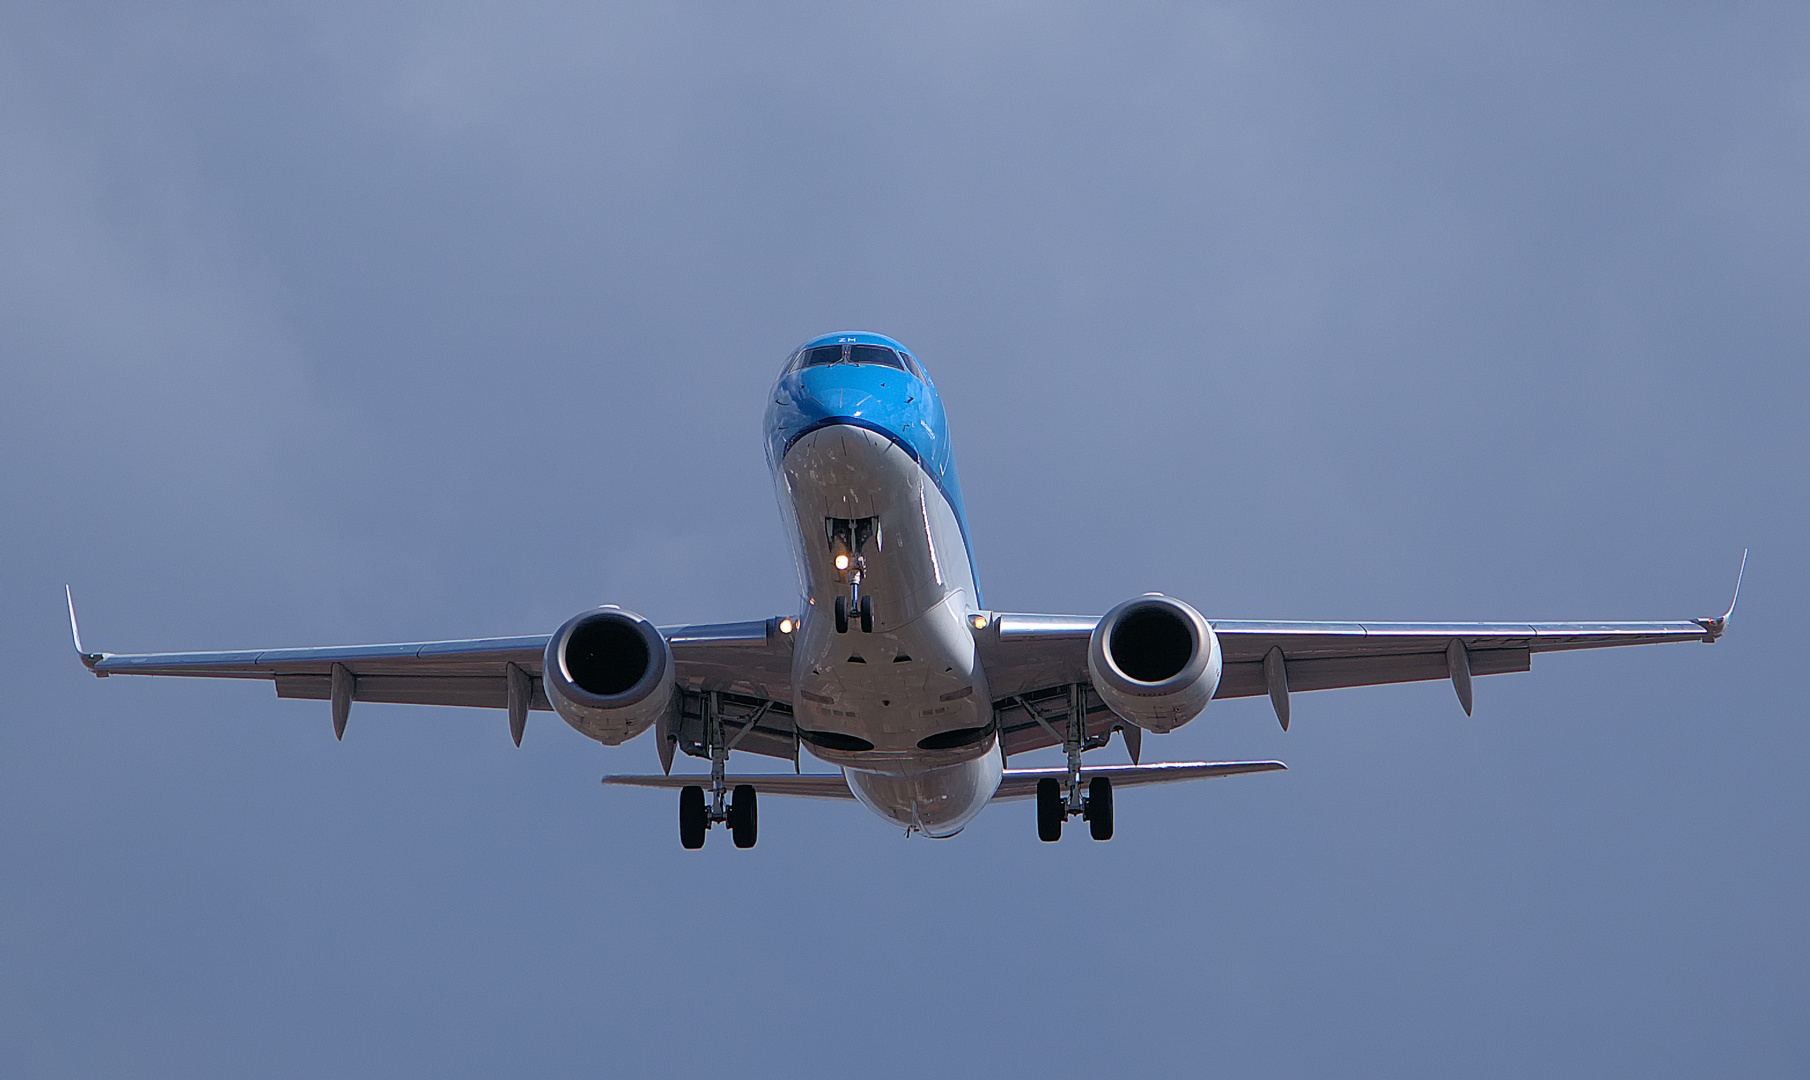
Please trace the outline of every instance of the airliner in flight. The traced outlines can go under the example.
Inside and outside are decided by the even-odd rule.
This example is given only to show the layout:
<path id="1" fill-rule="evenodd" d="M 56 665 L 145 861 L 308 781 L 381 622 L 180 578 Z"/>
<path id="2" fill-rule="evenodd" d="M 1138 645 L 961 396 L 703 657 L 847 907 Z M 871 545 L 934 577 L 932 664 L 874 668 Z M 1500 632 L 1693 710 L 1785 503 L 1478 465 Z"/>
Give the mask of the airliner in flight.
<path id="1" fill-rule="evenodd" d="M 94 675 L 170 675 L 272 680 L 278 697 L 328 700 L 336 736 L 342 737 L 355 700 L 506 709 L 517 746 L 530 710 L 551 710 L 582 734 L 612 747 L 653 730 L 664 776 L 606 776 L 609 783 L 678 789 L 681 844 L 698 849 L 712 826 L 724 825 L 739 848 L 756 843 L 758 794 L 854 799 L 908 833 L 952 837 L 992 801 L 1034 797 L 1039 837 L 1054 842 L 1068 818 L 1082 818 L 1096 841 L 1112 837 L 1114 788 L 1284 769 L 1275 761 L 1141 764 L 1142 733 L 1167 733 L 1197 717 L 1216 698 L 1267 695 L 1285 731 L 1294 692 L 1448 678 L 1468 715 L 1475 676 L 1528 670 L 1537 652 L 1720 638 L 1730 615 L 1677 622 L 1569 623 L 1385 623 L 1211 620 L 1182 600 L 1147 592 L 1096 616 L 998 612 L 983 604 L 948 427 L 936 389 L 915 354 L 885 335 L 852 331 L 821 336 L 796 349 L 785 364 L 766 409 L 765 442 L 803 591 L 796 611 L 753 622 L 660 627 L 615 605 L 583 611 L 547 636 L 208 653 L 114 654 L 86 652 L 69 602 L 76 651 Z M 792 761 L 796 774 L 729 775 L 734 750 Z M 1010 756 L 1057 745 L 1066 752 L 1066 767 L 1008 769 Z M 1082 754 L 1107 745 L 1116 731 L 1133 764 L 1085 766 Z M 710 762 L 709 778 L 670 774 L 676 751 Z M 802 751 L 840 771 L 796 775 Z"/>

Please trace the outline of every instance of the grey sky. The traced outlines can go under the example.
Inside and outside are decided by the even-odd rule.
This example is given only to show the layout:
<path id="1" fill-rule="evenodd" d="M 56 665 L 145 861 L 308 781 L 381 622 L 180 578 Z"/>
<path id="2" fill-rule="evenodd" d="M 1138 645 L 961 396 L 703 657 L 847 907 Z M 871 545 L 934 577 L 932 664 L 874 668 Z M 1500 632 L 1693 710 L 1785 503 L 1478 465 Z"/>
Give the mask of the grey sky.
<path id="1" fill-rule="evenodd" d="M 852 5 L 236 5 L 7 5 L 0 20 L 0 575 L 6 714 L 0 729 L 0 1072 L 10 1076 L 868 1075 L 1215 1072 L 1244 1076 L 1802 1076 L 1810 1065 L 1810 736 L 1800 679 L 1810 382 L 1810 16 L 1797 6 L 923 4 L 887 11 Z M 986 601 L 997 609 L 1096 612 L 1148 588 L 1187 598 L 1212 618 L 1635 619 L 1715 614 L 1749 545 L 1747 594 L 1724 643 L 1543 658 L 1530 674 L 1480 680 L 1476 721 L 1434 684 L 1302 696 L 1286 736 L 1261 701 L 1223 701 L 1178 734 L 1146 741 L 1147 759 L 1281 757 L 1291 772 L 1121 795 L 1117 840 L 1039 845 L 1028 806 L 996 806 L 953 842 L 904 841 L 860 809 L 766 800 L 760 847 L 682 852 L 667 795 L 600 789 L 600 774 L 658 769 L 649 741 L 607 751 L 539 713 L 517 752 L 500 714 L 360 705 L 337 745 L 323 704 L 274 700 L 268 687 L 86 677 L 68 651 L 60 587 L 73 583 L 91 646 L 123 652 L 534 633 L 605 600 L 667 623 L 781 614 L 797 595 L 758 441 L 763 396 L 791 346 L 847 326 L 899 336 L 929 364 L 951 414 Z"/>

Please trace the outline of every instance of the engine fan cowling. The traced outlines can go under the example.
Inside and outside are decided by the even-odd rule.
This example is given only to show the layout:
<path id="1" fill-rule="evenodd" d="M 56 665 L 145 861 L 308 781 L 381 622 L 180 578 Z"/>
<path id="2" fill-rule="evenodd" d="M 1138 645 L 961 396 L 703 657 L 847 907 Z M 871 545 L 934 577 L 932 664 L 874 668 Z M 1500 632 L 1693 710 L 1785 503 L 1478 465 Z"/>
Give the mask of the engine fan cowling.
<path id="1" fill-rule="evenodd" d="M 544 656 L 543 685 L 548 700 L 560 717 L 584 735 L 609 745 L 621 744 L 644 731 L 674 704 L 675 666 L 668 642 L 650 622 L 631 612 L 612 606 L 581 613 L 569 620 L 551 637 Z"/>
<path id="2" fill-rule="evenodd" d="M 1173 730 L 1202 713 L 1216 691 L 1222 673 L 1222 657 L 1217 639 L 1209 623 L 1189 604 L 1152 592 L 1116 606 L 1098 621 L 1089 642 L 1088 661 L 1094 688 L 1116 715 L 1140 728 L 1159 733 Z"/>

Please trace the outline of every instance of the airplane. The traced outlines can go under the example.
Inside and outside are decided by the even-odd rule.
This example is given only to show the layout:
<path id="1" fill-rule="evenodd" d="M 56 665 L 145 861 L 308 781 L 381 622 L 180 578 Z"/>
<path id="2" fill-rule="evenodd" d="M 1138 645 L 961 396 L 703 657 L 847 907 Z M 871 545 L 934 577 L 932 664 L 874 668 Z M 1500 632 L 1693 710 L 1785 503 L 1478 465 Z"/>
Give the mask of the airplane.
<path id="1" fill-rule="evenodd" d="M 88 653 L 67 594 L 74 649 L 96 677 L 132 674 L 272 680 L 278 697 L 326 700 L 341 740 L 355 700 L 504 709 L 519 747 L 529 711 L 550 710 L 589 739 L 614 747 L 653 729 L 663 775 L 604 777 L 604 783 L 678 789 L 681 846 L 700 849 L 710 828 L 724 825 L 737 847 L 753 847 L 758 837 L 758 794 L 856 800 L 909 835 L 953 837 L 992 801 L 1035 799 L 1039 839 L 1057 841 L 1068 818 L 1081 818 L 1095 841 L 1114 835 L 1114 788 L 1281 770 L 1281 761 L 1141 763 L 1142 734 L 1173 732 L 1220 698 L 1267 695 L 1285 732 L 1295 692 L 1449 678 L 1466 715 L 1473 711 L 1473 677 L 1528 670 L 1537 652 L 1721 638 L 1732 615 L 1673 622 L 1563 623 L 1379 623 L 1210 620 L 1183 600 L 1147 592 L 1096 616 L 999 612 L 983 605 L 944 406 L 916 354 L 884 334 L 849 331 L 812 338 L 788 356 L 765 410 L 766 449 L 802 588 L 797 611 L 756 621 L 658 627 L 634 612 L 610 605 L 582 611 L 550 635 L 315 648 L 146 654 Z M 734 750 L 792 761 L 796 774 L 729 775 L 726 764 Z M 1010 756 L 1057 745 L 1067 754 L 1063 768 L 1008 768 Z M 1083 753 L 1106 746 L 1116 731 L 1132 765 L 1083 766 Z M 710 762 L 709 778 L 671 774 L 677 751 Z M 803 775 L 801 750 L 839 771 Z"/>

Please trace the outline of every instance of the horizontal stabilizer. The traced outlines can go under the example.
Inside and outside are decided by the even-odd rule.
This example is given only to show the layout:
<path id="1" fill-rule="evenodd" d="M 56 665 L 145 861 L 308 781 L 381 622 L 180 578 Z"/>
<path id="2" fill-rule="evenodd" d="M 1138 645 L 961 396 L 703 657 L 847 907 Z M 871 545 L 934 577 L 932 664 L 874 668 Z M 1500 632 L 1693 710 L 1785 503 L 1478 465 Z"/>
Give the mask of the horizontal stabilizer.
<path id="1" fill-rule="evenodd" d="M 763 774 L 726 776 L 725 783 L 729 786 L 752 785 L 759 794 L 851 800 L 855 798 L 840 773 L 834 774 Z M 677 789 L 691 785 L 708 786 L 710 777 L 702 775 L 613 775 L 602 778 L 605 784 L 656 788 Z"/>
<path id="2" fill-rule="evenodd" d="M 1094 776 L 1109 777 L 1117 788 L 1287 769 L 1280 761 L 1201 763 L 1197 762 L 1166 763 L 1141 766 L 1117 765 L 1083 768 L 1081 778 L 1084 785 Z M 841 774 L 759 774 L 726 776 L 725 781 L 730 787 L 747 783 L 764 795 L 846 799 L 854 798 Z M 994 800 L 1020 799 L 1035 796 L 1037 781 L 1047 777 L 1066 781 L 1067 768 L 1006 769 Z M 699 775 L 615 775 L 603 777 L 604 784 L 670 789 L 709 784 L 708 777 Z"/>
<path id="3" fill-rule="evenodd" d="M 1199 762 L 1160 763 L 1149 765 L 1114 765 L 1082 768 L 1080 781 L 1084 787 L 1094 776 L 1109 777 L 1114 788 L 1185 781 L 1250 773 L 1286 770 L 1286 764 L 1277 761 L 1211 763 Z M 1066 767 L 1049 768 L 1005 770 L 1000 787 L 994 797 L 995 801 L 1035 797 L 1037 781 L 1049 777 L 1065 782 L 1069 773 Z"/>

